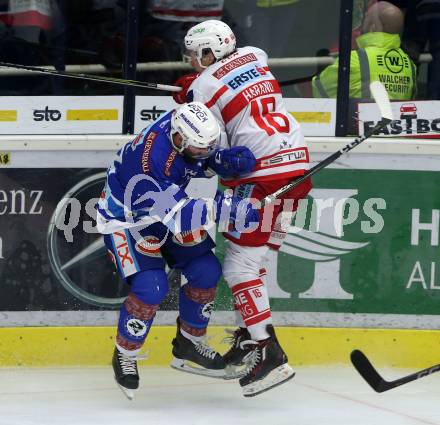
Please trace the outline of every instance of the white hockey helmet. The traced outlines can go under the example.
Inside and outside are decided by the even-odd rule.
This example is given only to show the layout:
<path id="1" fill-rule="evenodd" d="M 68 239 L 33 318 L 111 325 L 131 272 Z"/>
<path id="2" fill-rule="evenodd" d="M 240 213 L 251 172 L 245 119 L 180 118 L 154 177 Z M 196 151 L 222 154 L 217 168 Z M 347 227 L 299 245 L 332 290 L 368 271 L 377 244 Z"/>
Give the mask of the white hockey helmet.
<path id="1" fill-rule="evenodd" d="M 203 68 L 207 68 L 201 64 L 201 60 L 207 48 L 211 51 L 216 59 L 219 60 L 234 52 L 236 47 L 236 39 L 234 34 L 230 27 L 222 21 L 216 20 L 207 20 L 196 25 L 189 29 L 184 39 L 184 56 L 189 57 L 193 54 L 197 58 L 199 65 Z"/>
<path id="2" fill-rule="evenodd" d="M 215 146 L 220 135 L 220 127 L 217 120 L 209 109 L 203 103 L 197 102 L 191 102 L 183 105 L 174 111 L 171 121 L 171 139 L 173 146 L 179 153 L 183 153 L 186 148 L 193 147 L 205 150 L 205 152 L 200 154 L 190 154 L 194 158 L 206 158 L 212 153 Z M 182 142 L 180 147 L 174 145 L 173 136 L 176 132 L 180 134 L 182 138 Z"/>

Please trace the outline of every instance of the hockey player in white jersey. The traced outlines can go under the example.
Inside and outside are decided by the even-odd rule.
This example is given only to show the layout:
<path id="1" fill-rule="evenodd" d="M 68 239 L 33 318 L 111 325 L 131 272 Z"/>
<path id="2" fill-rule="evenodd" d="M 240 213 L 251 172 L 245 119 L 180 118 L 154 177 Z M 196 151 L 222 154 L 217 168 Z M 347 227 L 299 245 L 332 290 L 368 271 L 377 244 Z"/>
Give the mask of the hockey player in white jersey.
<path id="1" fill-rule="evenodd" d="M 309 153 L 298 124 L 285 108 L 279 84 L 268 68 L 266 53 L 259 48 L 251 47 L 236 48 L 235 36 L 229 26 L 222 22 L 211 20 L 198 24 L 189 30 L 184 40 L 186 55 L 199 76 L 188 76 L 189 87 L 185 87 L 185 77 L 179 80 L 188 101 L 194 100 L 204 103 L 218 119 L 221 125 L 221 144 L 226 147 L 241 145 L 248 147 L 257 159 L 256 167 L 248 174 L 235 179 L 225 179 L 222 183 L 234 189 L 234 196 L 260 200 L 304 173 L 309 168 Z M 278 204 L 264 209 L 258 229 L 250 233 L 228 232 L 223 234 L 228 240 L 223 267 L 224 277 L 232 291 L 239 330 L 234 332 L 231 349 L 223 356 L 230 367 L 247 365 L 240 381 L 244 396 L 253 396 L 285 382 L 294 376 L 294 372 L 288 364 L 288 359 L 277 340 L 273 327 L 267 290 L 262 280 L 262 267 L 263 258 L 270 248 L 278 250 L 285 236 L 285 228 L 290 222 L 299 200 L 305 197 L 311 189 L 311 181 L 307 181 L 283 197 Z M 174 98 L 182 100 L 182 92 Z"/>

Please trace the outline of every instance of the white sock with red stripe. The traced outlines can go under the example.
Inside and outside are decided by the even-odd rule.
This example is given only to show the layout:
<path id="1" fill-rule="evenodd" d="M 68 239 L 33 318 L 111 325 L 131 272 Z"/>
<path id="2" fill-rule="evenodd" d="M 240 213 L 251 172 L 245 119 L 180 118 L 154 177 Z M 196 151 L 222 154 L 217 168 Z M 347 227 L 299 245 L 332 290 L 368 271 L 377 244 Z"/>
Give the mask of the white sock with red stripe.
<path id="1" fill-rule="evenodd" d="M 269 338 L 270 336 L 266 330 L 266 325 L 271 324 L 272 320 L 267 291 L 261 279 L 257 279 L 232 285 L 232 291 L 234 298 L 234 304 L 240 312 L 245 325 L 247 328 L 252 338 L 257 341 Z"/>

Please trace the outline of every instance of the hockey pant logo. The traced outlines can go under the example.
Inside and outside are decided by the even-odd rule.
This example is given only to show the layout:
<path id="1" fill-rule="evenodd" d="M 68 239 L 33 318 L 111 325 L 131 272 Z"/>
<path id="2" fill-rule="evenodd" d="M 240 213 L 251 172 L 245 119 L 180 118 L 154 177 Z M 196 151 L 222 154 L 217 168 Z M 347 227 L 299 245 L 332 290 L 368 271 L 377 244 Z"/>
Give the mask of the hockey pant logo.
<path id="1" fill-rule="evenodd" d="M 124 276 L 128 276 L 138 271 L 130 249 L 128 238 L 124 231 L 113 232 L 112 236 L 114 248 L 117 255 L 117 259 Z"/>
<path id="2" fill-rule="evenodd" d="M 160 239 L 154 236 L 146 236 L 136 242 L 135 247 L 136 251 L 143 255 L 151 257 L 160 257 L 162 256 L 160 248 L 161 248 L 161 243 Z"/>

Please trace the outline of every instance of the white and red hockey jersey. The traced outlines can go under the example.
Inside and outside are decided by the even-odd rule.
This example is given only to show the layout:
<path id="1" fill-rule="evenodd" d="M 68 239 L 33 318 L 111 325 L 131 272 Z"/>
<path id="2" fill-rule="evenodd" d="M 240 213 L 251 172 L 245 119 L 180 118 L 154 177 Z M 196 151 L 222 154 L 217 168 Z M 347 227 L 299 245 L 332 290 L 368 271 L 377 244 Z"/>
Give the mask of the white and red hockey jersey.
<path id="1" fill-rule="evenodd" d="M 254 154 L 257 159 L 257 166 L 252 173 L 226 184 L 235 185 L 251 181 L 266 181 L 302 175 L 309 167 L 309 154 L 304 138 L 296 121 L 286 110 L 278 82 L 270 71 L 267 64 L 267 55 L 263 50 L 253 47 L 245 47 L 206 68 L 189 88 L 188 99 L 205 103 L 219 120 L 223 131 L 221 143 L 223 147 L 240 145 L 248 147 Z"/>
<path id="2" fill-rule="evenodd" d="M 158 19 L 177 21 L 201 22 L 205 20 L 214 19 L 221 19 L 223 14 L 224 0 L 150 0 L 149 10 L 152 16 Z"/>

